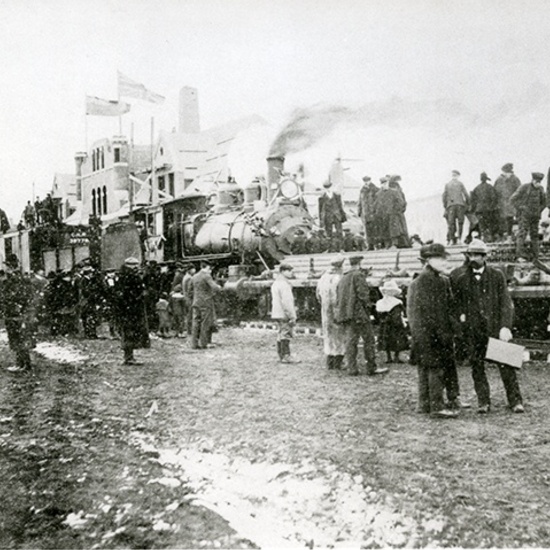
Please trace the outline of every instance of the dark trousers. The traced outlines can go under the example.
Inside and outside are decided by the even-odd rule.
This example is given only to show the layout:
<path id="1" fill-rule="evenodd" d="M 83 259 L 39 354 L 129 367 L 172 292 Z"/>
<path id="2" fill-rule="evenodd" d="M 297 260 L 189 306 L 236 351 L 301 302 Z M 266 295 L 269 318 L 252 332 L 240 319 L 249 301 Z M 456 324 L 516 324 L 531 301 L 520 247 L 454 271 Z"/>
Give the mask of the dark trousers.
<path id="1" fill-rule="evenodd" d="M 427 413 L 441 411 L 444 407 L 443 393 L 444 387 L 444 368 L 432 366 L 417 365 L 418 377 L 418 408 L 419 412 Z"/>
<path id="2" fill-rule="evenodd" d="M 208 343 L 210 342 L 212 328 L 214 320 L 213 308 L 210 306 L 192 306 L 193 313 L 192 322 L 192 338 L 191 347 L 195 349 L 200 348 L 206 348 Z"/>
<path id="3" fill-rule="evenodd" d="M 5 322 L 6 331 L 8 336 L 9 346 L 12 349 L 16 356 L 16 365 L 21 368 L 28 368 L 31 366 L 30 349 L 32 347 L 32 343 L 25 330 L 22 325 L 22 322 L 18 320 L 6 319 Z"/>
<path id="4" fill-rule="evenodd" d="M 466 208 L 462 205 L 451 205 L 446 209 L 448 227 L 447 240 L 450 243 L 456 244 L 456 242 L 461 240 L 464 222 Z M 458 236 L 457 233 L 457 228 L 458 230 Z"/>
<path id="5" fill-rule="evenodd" d="M 346 336 L 345 349 L 345 357 L 347 368 L 351 374 L 355 374 L 358 372 L 357 361 L 357 353 L 359 340 L 362 339 L 363 342 L 364 354 L 366 364 L 367 374 L 374 372 L 376 368 L 375 341 L 374 332 L 371 322 L 366 320 L 362 322 L 352 321 L 345 323 L 345 332 Z"/>
<path id="6" fill-rule="evenodd" d="M 529 234 L 531 242 L 531 250 L 534 258 L 538 258 L 539 252 L 539 239 L 538 235 L 539 217 L 521 215 L 518 221 L 519 225 L 517 236 L 516 251 L 517 257 L 523 257 L 525 253 L 524 248 L 526 236 Z"/>
<path id="7" fill-rule="evenodd" d="M 181 298 L 172 298 L 172 305 L 173 327 L 177 335 L 185 333 L 185 327 L 187 315 L 185 299 Z"/>
<path id="8" fill-rule="evenodd" d="M 485 370 L 485 364 L 484 360 L 488 343 L 488 337 L 483 335 L 481 331 L 470 332 L 471 342 L 471 355 L 470 360 L 472 367 L 472 375 L 479 406 L 490 405 L 490 389 Z M 506 392 L 508 404 L 512 407 L 523 402 L 517 378 L 516 369 L 509 366 L 499 366 L 500 375 Z"/>
<path id="9" fill-rule="evenodd" d="M 493 211 L 486 211 L 482 212 L 476 212 L 479 222 L 479 227 L 480 235 L 481 239 L 487 242 L 491 242 L 498 231 L 497 224 L 497 212 Z"/>

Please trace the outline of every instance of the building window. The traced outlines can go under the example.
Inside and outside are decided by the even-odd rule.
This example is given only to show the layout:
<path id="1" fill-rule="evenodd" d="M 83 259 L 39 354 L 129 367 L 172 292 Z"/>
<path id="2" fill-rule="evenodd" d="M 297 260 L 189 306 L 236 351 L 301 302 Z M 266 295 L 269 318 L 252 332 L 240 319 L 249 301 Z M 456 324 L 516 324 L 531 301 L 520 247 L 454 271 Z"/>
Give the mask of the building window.
<path id="1" fill-rule="evenodd" d="M 189 187 L 193 182 L 195 180 L 191 179 L 184 179 L 184 187 L 185 189 Z"/>
<path id="2" fill-rule="evenodd" d="M 169 175 L 168 173 L 168 182 L 169 188 L 168 190 L 169 194 L 173 197 L 175 197 L 175 188 L 174 177 L 174 173 L 170 173 Z"/>
<path id="3" fill-rule="evenodd" d="M 162 156 L 164 155 L 164 151 L 163 147 L 160 147 L 160 155 Z"/>
<path id="4" fill-rule="evenodd" d="M 96 216 L 97 212 L 96 211 L 96 194 L 95 189 L 93 189 L 91 194 L 92 198 L 92 212 L 93 216 Z"/>
<path id="5" fill-rule="evenodd" d="M 92 172 L 95 172 L 96 168 L 96 150 L 94 149 L 92 153 Z"/>
<path id="6" fill-rule="evenodd" d="M 102 146 L 100 150 L 101 160 L 101 168 L 103 169 L 105 165 L 104 162 L 104 149 Z"/>
<path id="7" fill-rule="evenodd" d="M 165 177 L 163 176 L 159 176 L 158 179 L 158 190 L 161 191 L 165 191 Z"/>
<path id="8" fill-rule="evenodd" d="M 106 214 L 107 214 L 107 193 L 106 186 L 103 186 L 103 213 Z"/>
<path id="9" fill-rule="evenodd" d="M 96 208 L 98 216 L 101 216 L 102 212 L 102 210 L 101 191 L 99 187 L 96 191 L 96 204 L 97 204 Z"/>
<path id="10" fill-rule="evenodd" d="M 114 150 L 114 161 L 115 163 L 119 163 L 120 161 L 120 149 L 119 147 L 115 147 Z"/>

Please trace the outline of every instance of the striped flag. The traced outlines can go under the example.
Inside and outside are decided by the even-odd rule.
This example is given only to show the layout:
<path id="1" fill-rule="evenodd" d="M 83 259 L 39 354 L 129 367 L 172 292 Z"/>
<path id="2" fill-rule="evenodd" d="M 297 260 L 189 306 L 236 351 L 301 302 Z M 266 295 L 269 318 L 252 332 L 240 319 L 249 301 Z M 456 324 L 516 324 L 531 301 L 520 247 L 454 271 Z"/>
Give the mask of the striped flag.
<path id="1" fill-rule="evenodd" d="M 142 84 L 135 81 L 118 71 L 118 91 L 120 97 L 129 97 L 141 99 L 153 103 L 159 104 L 163 103 L 165 99 L 164 97 L 149 90 Z"/>
<path id="2" fill-rule="evenodd" d="M 109 116 L 120 116 L 130 111 L 131 106 L 127 103 L 115 100 L 106 100 L 98 97 L 86 95 L 86 115 Z"/>

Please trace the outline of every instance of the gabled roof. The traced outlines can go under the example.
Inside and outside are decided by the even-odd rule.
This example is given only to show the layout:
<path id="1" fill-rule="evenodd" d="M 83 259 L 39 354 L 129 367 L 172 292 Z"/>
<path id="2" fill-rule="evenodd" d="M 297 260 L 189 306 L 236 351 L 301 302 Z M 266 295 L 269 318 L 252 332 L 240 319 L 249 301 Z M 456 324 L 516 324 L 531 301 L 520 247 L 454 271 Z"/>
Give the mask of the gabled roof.
<path id="1" fill-rule="evenodd" d="M 140 172 L 145 170 L 149 170 L 151 165 L 151 147 L 148 145 L 134 145 L 131 152 L 130 159 L 131 159 L 129 167 L 130 172 Z"/>
<path id="2" fill-rule="evenodd" d="M 74 174 L 56 173 L 54 175 L 52 187 L 52 198 L 64 198 L 68 196 L 72 195 L 76 196 L 76 177 Z"/>

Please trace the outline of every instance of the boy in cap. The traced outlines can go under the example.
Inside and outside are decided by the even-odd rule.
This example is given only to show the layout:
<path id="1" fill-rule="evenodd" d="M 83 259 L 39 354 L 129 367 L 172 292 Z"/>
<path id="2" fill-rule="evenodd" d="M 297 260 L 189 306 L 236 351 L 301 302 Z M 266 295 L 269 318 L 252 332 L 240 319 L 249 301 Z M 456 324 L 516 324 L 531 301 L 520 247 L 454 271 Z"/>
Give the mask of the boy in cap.
<path id="1" fill-rule="evenodd" d="M 292 275 L 293 267 L 285 263 L 281 263 L 278 272 L 275 276 L 275 280 L 271 287 L 272 307 L 271 318 L 276 321 L 278 325 L 277 348 L 279 358 L 282 363 L 297 363 L 300 361 L 291 357 L 290 348 L 290 340 L 293 336 L 293 331 L 297 317 L 291 283 L 289 281 Z"/>
<path id="2" fill-rule="evenodd" d="M 512 242 L 513 232 L 513 225 L 515 213 L 515 209 L 510 200 L 515 191 L 520 187 L 521 183 L 519 179 L 514 173 L 513 163 L 505 163 L 501 169 L 502 173 L 496 180 L 494 186 L 497 195 L 498 217 L 499 215 L 498 225 L 499 234 L 504 238 Z"/>
<path id="3" fill-rule="evenodd" d="M 544 190 L 541 183 L 544 177 L 543 173 L 533 172 L 531 182 L 520 186 L 510 198 L 511 203 L 516 209 L 519 223 L 516 246 L 516 252 L 518 259 L 525 259 L 525 255 L 524 246 L 527 233 L 529 233 L 531 245 L 531 251 L 534 258 L 538 258 L 539 252 L 539 237 L 538 232 L 540 217 L 542 212 L 546 206 L 546 198 Z"/>
<path id="4" fill-rule="evenodd" d="M 455 276 L 451 278 L 456 307 L 455 311 L 469 345 L 470 357 L 475 390 L 478 398 L 478 413 L 488 413 L 490 409 L 490 390 L 485 371 L 484 361 L 489 337 L 497 338 L 508 342 L 512 337 L 513 306 L 504 275 L 501 271 L 486 265 L 486 258 L 488 249 L 485 243 L 478 239 L 474 239 L 467 248 L 468 265 Z M 510 366 L 499 366 L 500 375 L 505 388 L 509 406 L 515 414 L 524 412 L 520 390 L 515 369 Z"/>
<path id="5" fill-rule="evenodd" d="M 443 245 L 435 243 L 421 247 L 420 259 L 425 263 L 425 267 L 417 278 L 413 280 L 409 288 L 407 308 L 407 312 L 412 338 L 412 353 L 415 357 L 418 373 L 418 412 L 427 413 L 439 418 L 453 418 L 458 415 L 458 411 L 445 408 L 443 396 L 447 369 L 450 364 L 454 365 L 452 307 L 450 283 L 447 276 L 447 253 Z M 458 383 L 455 395 L 447 395 L 451 401 L 458 397 Z"/>
<path id="6" fill-rule="evenodd" d="M 344 326 L 346 335 L 345 356 L 349 375 L 358 375 L 359 371 L 357 363 L 357 350 L 359 339 L 363 339 L 363 345 L 367 375 L 375 375 L 387 372 L 387 368 L 377 368 L 376 362 L 374 333 L 370 317 L 370 306 L 369 289 L 366 278 L 367 265 L 364 272 L 361 268 L 362 256 L 353 256 L 349 258 L 350 270 L 344 274 L 337 287 L 337 321 Z"/>

